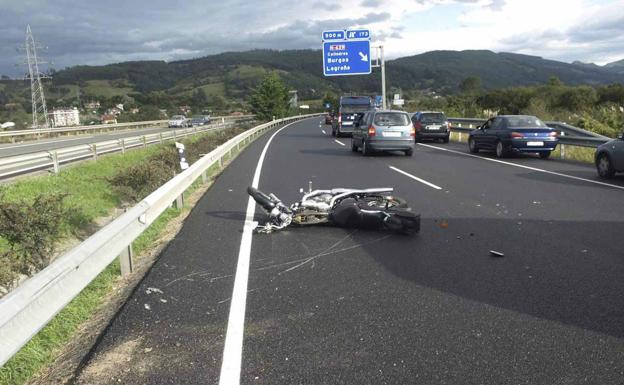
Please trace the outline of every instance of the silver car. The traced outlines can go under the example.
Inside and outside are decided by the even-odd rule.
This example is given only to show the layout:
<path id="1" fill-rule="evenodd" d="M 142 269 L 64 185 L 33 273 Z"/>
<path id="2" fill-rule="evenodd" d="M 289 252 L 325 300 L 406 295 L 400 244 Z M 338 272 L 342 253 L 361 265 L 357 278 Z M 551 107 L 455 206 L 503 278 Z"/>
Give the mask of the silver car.
<path id="1" fill-rule="evenodd" d="M 406 112 L 390 110 L 367 111 L 360 119 L 355 122 L 352 140 L 352 149 L 355 153 L 360 147 L 364 156 L 370 155 L 376 151 L 403 151 L 408 157 L 413 155 L 415 131 L 410 121 L 410 117 Z"/>
<path id="2" fill-rule="evenodd" d="M 616 139 L 614 139 L 597 147 L 595 154 L 595 162 L 598 174 L 603 178 L 612 178 L 616 172 L 624 172 L 624 134 L 622 134 Z"/>

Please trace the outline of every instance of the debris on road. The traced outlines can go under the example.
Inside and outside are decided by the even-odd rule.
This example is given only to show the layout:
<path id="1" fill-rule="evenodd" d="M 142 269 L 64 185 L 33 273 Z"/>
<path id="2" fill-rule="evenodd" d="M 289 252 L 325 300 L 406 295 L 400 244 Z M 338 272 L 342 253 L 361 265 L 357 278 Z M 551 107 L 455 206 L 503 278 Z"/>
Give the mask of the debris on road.
<path id="1" fill-rule="evenodd" d="M 149 294 L 147 295 L 154 293 L 164 294 L 163 291 L 157 288 L 153 287 L 148 287 L 146 290 L 146 294 Z"/>
<path id="2" fill-rule="evenodd" d="M 504 257 L 504 253 L 493 250 L 491 250 L 489 251 L 492 256 L 497 257 Z"/>

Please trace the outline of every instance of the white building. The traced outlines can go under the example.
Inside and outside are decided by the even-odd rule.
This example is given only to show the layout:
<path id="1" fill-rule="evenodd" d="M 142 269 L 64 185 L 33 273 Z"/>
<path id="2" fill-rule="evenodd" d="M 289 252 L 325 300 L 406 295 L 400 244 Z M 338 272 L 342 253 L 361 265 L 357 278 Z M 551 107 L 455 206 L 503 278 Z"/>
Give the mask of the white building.
<path id="1" fill-rule="evenodd" d="M 50 113 L 53 127 L 60 127 L 75 126 L 80 125 L 79 114 L 78 108 L 58 108 L 53 110 L 51 114 Z"/>

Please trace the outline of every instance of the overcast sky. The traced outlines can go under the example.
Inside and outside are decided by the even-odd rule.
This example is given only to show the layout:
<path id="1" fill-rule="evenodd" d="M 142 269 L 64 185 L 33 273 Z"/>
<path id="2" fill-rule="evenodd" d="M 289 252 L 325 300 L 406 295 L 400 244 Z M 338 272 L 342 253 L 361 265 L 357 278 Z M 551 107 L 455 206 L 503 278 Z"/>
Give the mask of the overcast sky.
<path id="1" fill-rule="evenodd" d="M 25 71 L 14 65 L 23 61 L 23 54 L 15 49 L 24 42 L 26 25 L 30 24 L 36 39 L 49 48 L 41 54 L 57 69 L 80 64 L 102 64 L 131 60 L 155 59 L 168 61 L 201 56 L 227 51 L 239 51 L 260 48 L 286 49 L 301 48 L 320 49 L 321 31 L 363 26 L 371 29 L 374 40 L 383 41 L 390 58 L 406 56 L 438 49 L 462 50 L 469 49 L 486 49 L 535 55 L 568 62 L 578 60 L 603 64 L 624 58 L 624 0 L 313 0 L 309 1 L 275 0 L 181 0 L 109 0 L 105 1 L 33 0 L 0 0 L 0 74 L 18 76 Z"/>

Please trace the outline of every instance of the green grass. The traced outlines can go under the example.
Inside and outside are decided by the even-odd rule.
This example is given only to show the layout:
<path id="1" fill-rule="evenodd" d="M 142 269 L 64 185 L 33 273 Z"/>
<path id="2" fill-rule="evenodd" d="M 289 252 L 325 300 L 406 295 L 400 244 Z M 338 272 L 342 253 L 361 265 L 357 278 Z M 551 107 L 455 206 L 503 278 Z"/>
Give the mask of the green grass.
<path id="1" fill-rule="evenodd" d="M 131 87 L 117 87 L 113 85 L 110 81 L 104 80 L 91 80 L 86 82 L 86 86 L 83 90 L 85 94 L 99 96 L 109 98 L 115 96 L 125 96 L 134 91 Z"/>
<path id="2" fill-rule="evenodd" d="M 67 342 L 71 340 L 76 330 L 96 312 L 110 294 L 115 284 L 120 278 L 119 261 L 115 260 L 42 330 L 0 369 L 0 385 L 21 385 L 33 378 L 37 373 L 50 365 L 56 358 Z M 104 182 L 106 177 L 111 176 L 122 167 L 126 167 L 143 160 L 158 149 L 159 145 L 146 149 L 100 158 L 97 163 L 83 164 L 64 170 L 58 176 L 37 177 L 15 183 L 7 188 L 8 196 L 15 200 L 19 197 L 31 198 L 43 191 L 71 191 L 74 197 L 72 202 L 86 212 L 81 217 L 97 217 L 99 213 L 106 213 L 120 201 L 110 190 L 110 186 Z M 160 236 L 171 221 L 182 213 L 190 211 L 190 206 L 182 209 L 168 208 L 133 243 L 134 253 L 139 254 L 149 249 Z M 188 195 L 203 185 L 200 177 L 186 192 Z M 216 164 L 207 170 L 209 177 L 219 173 L 219 166 Z M 93 199 L 97 204 L 89 205 L 89 199 Z M 233 156 L 239 153 L 234 149 Z"/>
<path id="3" fill-rule="evenodd" d="M 111 264 L 45 327 L 0 369 L 0 385 L 13 385 L 22 384 L 28 380 L 41 369 L 50 364 L 63 346 L 71 337 L 79 326 L 90 318 L 103 302 L 115 283 L 119 278 L 120 270 L 118 260 Z"/>

